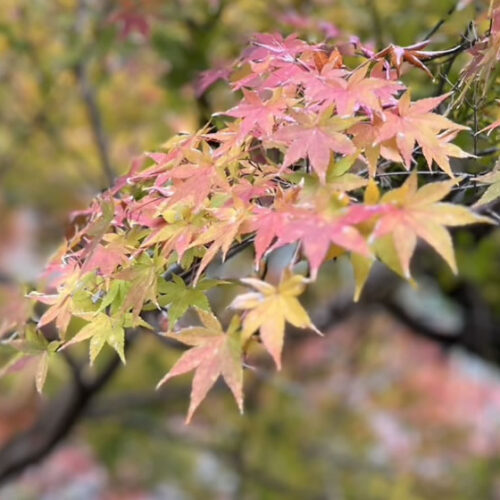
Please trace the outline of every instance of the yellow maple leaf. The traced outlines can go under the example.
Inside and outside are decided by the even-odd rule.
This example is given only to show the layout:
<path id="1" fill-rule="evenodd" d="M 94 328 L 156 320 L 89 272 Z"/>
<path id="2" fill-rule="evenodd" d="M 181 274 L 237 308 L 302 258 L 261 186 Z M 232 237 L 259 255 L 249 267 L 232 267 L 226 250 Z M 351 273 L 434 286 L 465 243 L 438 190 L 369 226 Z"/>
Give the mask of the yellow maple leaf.
<path id="1" fill-rule="evenodd" d="M 417 243 L 417 238 L 423 239 L 444 259 L 456 275 L 457 269 L 452 240 L 447 228 L 478 223 L 494 223 L 490 218 L 476 214 L 466 207 L 441 201 L 456 184 L 454 180 L 430 183 L 418 188 L 416 171 L 414 171 L 401 187 L 385 193 L 380 200 L 380 204 L 387 204 L 388 210 L 378 220 L 373 235 L 378 256 L 387 263 L 393 260 L 393 252 L 399 263 L 403 275 L 409 279 L 410 275 L 409 264 Z"/>
<path id="2" fill-rule="evenodd" d="M 262 341 L 266 349 L 272 356 L 278 369 L 281 369 L 281 354 L 283 346 L 285 326 L 285 321 L 298 328 L 309 328 L 320 333 L 310 319 L 308 314 L 296 298 L 304 291 L 307 279 L 300 275 L 294 275 L 290 270 L 285 270 L 277 287 L 263 281 L 252 278 L 241 279 L 243 283 L 252 287 L 257 291 L 237 296 L 231 305 L 232 308 L 248 311 L 243 320 L 243 341 L 247 340 L 254 333 L 259 330 Z"/>

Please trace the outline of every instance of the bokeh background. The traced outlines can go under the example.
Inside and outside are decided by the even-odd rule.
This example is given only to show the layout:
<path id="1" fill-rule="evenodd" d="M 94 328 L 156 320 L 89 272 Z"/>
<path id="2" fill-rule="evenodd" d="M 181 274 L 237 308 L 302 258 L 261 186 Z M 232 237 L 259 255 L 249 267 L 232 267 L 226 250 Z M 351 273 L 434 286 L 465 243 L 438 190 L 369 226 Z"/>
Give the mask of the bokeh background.
<path id="1" fill-rule="evenodd" d="M 182 424 L 189 397 L 189 375 L 155 393 L 154 386 L 179 354 L 150 334 L 137 339 L 127 361 L 94 395 L 75 425 L 38 460 L 14 477 L 0 478 L 0 499 L 136 499 L 318 499 L 333 500 L 500 499 L 500 231 L 491 229 L 483 233 L 457 232 L 455 238 L 461 275 L 455 278 L 438 259 L 422 248 L 413 264 L 420 286 L 415 290 L 380 268 L 376 270 L 359 305 L 352 305 L 352 277 L 342 259 L 325 267 L 317 284 L 309 290 L 304 300 L 325 337 L 291 331 L 281 373 L 259 357 L 246 373 L 246 413 L 240 417 L 228 392 L 221 386 L 211 393 L 191 426 Z M 296 32 L 310 41 L 333 39 L 346 44 L 353 35 L 376 48 L 393 42 L 404 46 L 423 39 L 457 2 L 439 0 L 0 0 L 0 334 L 24 317 L 30 306 L 23 298 L 25 284 L 35 283 L 45 262 L 69 229 L 70 213 L 83 208 L 144 151 L 154 151 L 175 132 L 192 132 L 205 123 L 211 113 L 226 109 L 238 99 L 219 78 L 255 32 Z M 28 431 L 71 390 L 71 371 L 63 361 L 52 368 L 43 397 L 36 394 L 30 369 L 0 379 L 0 472 L 8 458 L 8 444 Z M 464 1 L 433 37 L 433 49 L 453 46 L 487 1 Z M 415 97 L 431 94 L 436 84 L 414 70 L 403 76 L 415 89 Z M 236 276 L 243 255 L 229 262 L 222 271 L 226 276 Z M 210 297 L 222 315 L 229 299 L 220 293 Z M 496 161 L 496 154 L 477 160 L 488 166 Z"/>

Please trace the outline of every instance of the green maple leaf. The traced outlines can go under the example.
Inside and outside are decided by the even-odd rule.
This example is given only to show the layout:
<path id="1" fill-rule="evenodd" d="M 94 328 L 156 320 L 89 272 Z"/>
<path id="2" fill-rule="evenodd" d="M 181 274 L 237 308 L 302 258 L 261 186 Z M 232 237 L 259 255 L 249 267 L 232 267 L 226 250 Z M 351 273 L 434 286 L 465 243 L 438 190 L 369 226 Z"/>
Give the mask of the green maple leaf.
<path id="1" fill-rule="evenodd" d="M 486 190 L 481 197 L 475 204 L 475 207 L 481 206 L 492 202 L 500 198 L 500 171 L 498 167 L 493 171 L 475 179 L 480 183 L 488 186 Z"/>
<path id="2" fill-rule="evenodd" d="M 36 329 L 33 325 L 27 325 L 24 334 L 24 338 L 11 341 L 6 344 L 9 347 L 15 349 L 16 353 L 0 370 L 0 378 L 10 373 L 15 372 L 20 370 L 29 363 L 36 363 L 35 376 L 35 385 L 38 392 L 42 392 L 48 372 L 49 361 L 52 356 L 61 345 L 61 341 L 48 341 L 41 332 Z"/>
<path id="3" fill-rule="evenodd" d="M 103 313 L 92 314 L 88 319 L 91 321 L 86 325 L 72 338 L 64 344 L 63 349 L 80 342 L 90 339 L 89 351 L 90 363 L 93 364 L 96 358 L 101 351 L 105 344 L 107 344 L 116 351 L 123 363 L 125 363 L 125 355 L 124 351 L 125 337 L 125 331 L 123 325 L 123 316 L 119 315 L 113 316 L 109 316 Z M 83 317 L 89 317 L 86 313 Z"/>
<path id="4" fill-rule="evenodd" d="M 158 286 L 158 290 L 161 294 L 158 300 L 159 304 L 163 307 L 168 306 L 168 316 L 171 326 L 174 326 L 177 321 L 183 316 L 190 307 L 196 307 L 207 312 L 211 312 L 211 307 L 205 292 L 209 289 L 224 283 L 217 280 L 203 280 L 193 287 L 187 286 L 183 279 L 178 276 L 174 275 L 171 282 L 161 281 Z"/>

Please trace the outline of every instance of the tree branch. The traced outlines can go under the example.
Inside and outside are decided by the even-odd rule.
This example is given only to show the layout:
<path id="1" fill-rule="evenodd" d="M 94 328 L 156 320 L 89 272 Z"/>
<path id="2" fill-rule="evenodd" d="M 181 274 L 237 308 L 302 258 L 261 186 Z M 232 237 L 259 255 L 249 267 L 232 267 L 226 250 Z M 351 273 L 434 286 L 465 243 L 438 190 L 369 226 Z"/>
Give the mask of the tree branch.
<path id="1" fill-rule="evenodd" d="M 80 61 L 76 63 L 74 70 L 75 75 L 80 87 L 81 96 L 86 109 L 89 121 L 96 146 L 100 161 L 101 167 L 106 179 L 108 186 L 113 185 L 115 177 L 111 163 L 109 152 L 108 140 L 104 128 L 100 110 L 94 90 L 88 78 L 88 64 L 86 55 L 83 55 Z M 75 29 L 77 36 L 81 36 L 86 12 L 86 4 L 85 0 L 80 0 L 77 11 L 77 20 L 75 25 Z"/>
<path id="2" fill-rule="evenodd" d="M 46 405 L 37 421 L 27 430 L 15 436 L 0 449 L 0 484 L 10 479 L 21 472 L 28 466 L 35 463 L 50 453 L 59 442 L 66 437 L 80 419 L 94 398 L 111 379 L 121 365 L 120 358 L 114 352 L 105 367 L 95 376 L 87 380 L 73 369 L 73 380 L 52 400 Z M 130 335 L 127 344 L 128 349 L 135 335 Z"/>
<path id="3" fill-rule="evenodd" d="M 107 184 L 110 186 L 114 183 L 115 178 L 109 154 L 109 149 L 107 137 L 104 130 L 100 111 L 94 91 L 88 80 L 86 63 L 82 61 L 75 66 L 75 74 L 79 83 L 83 102 L 84 102 L 98 153 L 102 170 L 105 176 Z"/>

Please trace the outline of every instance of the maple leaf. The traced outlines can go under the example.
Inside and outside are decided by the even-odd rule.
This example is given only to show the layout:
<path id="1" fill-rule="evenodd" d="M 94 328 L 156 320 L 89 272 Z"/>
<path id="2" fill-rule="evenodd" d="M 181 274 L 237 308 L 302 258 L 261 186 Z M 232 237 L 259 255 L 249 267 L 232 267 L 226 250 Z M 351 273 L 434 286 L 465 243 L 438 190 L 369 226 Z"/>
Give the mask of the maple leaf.
<path id="1" fill-rule="evenodd" d="M 478 201 L 473 206 L 481 206 L 492 202 L 500 198 L 500 170 L 496 169 L 495 170 L 479 177 L 475 178 L 475 181 L 488 186 L 486 190 L 482 195 Z"/>
<path id="2" fill-rule="evenodd" d="M 364 155 L 368 164 L 369 175 L 373 178 L 377 172 L 377 163 L 380 156 L 391 161 L 399 163 L 404 163 L 397 149 L 395 139 L 391 139 L 380 144 L 377 144 L 378 135 L 382 122 L 381 117 L 374 116 L 373 120 L 369 122 L 358 123 L 351 128 L 349 132 L 353 137 L 353 141 L 355 145 L 359 150 L 364 152 Z"/>
<path id="3" fill-rule="evenodd" d="M 177 275 L 173 275 L 171 282 L 160 281 L 158 288 L 160 295 L 157 302 L 163 307 L 168 306 L 168 317 L 170 325 L 174 326 L 177 321 L 183 316 L 190 307 L 196 307 L 207 312 L 211 312 L 210 304 L 205 292 L 210 289 L 223 283 L 217 280 L 201 280 L 196 286 L 190 287 L 185 284 L 184 280 Z"/>
<path id="4" fill-rule="evenodd" d="M 267 136 L 271 135 L 275 121 L 280 118 L 287 118 L 284 112 L 287 108 L 288 104 L 281 91 L 275 92 L 272 98 L 267 101 L 262 101 L 258 93 L 243 89 L 244 99 L 241 103 L 224 113 L 226 115 L 242 119 L 240 127 L 240 134 L 244 137 L 248 135 L 255 127 L 259 127 Z"/>
<path id="5" fill-rule="evenodd" d="M 105 246 L 101 244 L 97 245 L 87 260 L 82 268 L 82 272 L 90 272 L 98 269 L 105 276 L 109 276 L 115 271 L 118 266 L 126 264 L 128 262 L 127 253 L 127 248 L 118 242 L 114 244 L 111 243 Z"/>
<path id="6" fill-rule="evenodd" d="M 32 315 L 33 304 L 29 299 L 24 296 L 24 292 L 20 286 L 10 284 L 0 285 L 0 338 L 4 337 L 8 332 L 21 331 Z"/>
<path id="7" fill-rule="evenodd" d="M 49 360 L 56 351 L 61 345 L 61 341 L 48 341 L 41 332 L 37 330 L 33 325 L 28 325 L 24 330 L 24 338 L 6 341 L 6 345 L 18 352 L 0 369 L 0 378 L 8 374 L 21 370 L 29 364 L 36 363 L 35 374 L 35 384 L 36 390 L 41 394 L 46 380 L 48 370 Z"/>
<path id="8" fill-rule="evenodd" d="M 254 36 L 252 41 L 253 47 L 247 50 L 243 57 L 244 60 L 262 61 L 270 57 L 282 60 L 288 62 L 293 62 L 298 55 L 311 47 L 307 43 L 299 39 L 295 33 L 285 38 L 279 33 L 271 34 L 265 33 L 261 33 Z"/>
<path id="9" fill-rule="evenodd" d="M 250 216 L 249 208 L 244 205 L 242 201 L 236 198 L 234 201 L 234 205 L 212 210 L 214 214 L 218 219 L 208 227 L 190 244 L 190 248 L 193 248 L 210 243 L 201 261 L 193 282 L 197 283 L 202 273 L 221 249 L 222 253 L 222 259 L 224 260 L 231 246 L 240 235 L 247 232 L 246 223 Z"/>
<path id="10" fill-rule="evenodd" d="M 355 174 L 348 172 L 357 160 L 359 155 L 355 154 L 331 163 L 328 169 L 326 177 L 326 186 L 331 191 L 335 191 L 346 192 L 358 189 L 365 186 L 368 182 L 366 179 Z"/>
<path id="11" fill-rule="evenodd" d="M 494 74 L 493 69 L 497 66 L 500 54 L 500 8 L 498 8 L 497 2 L 491 1 L 489 16 L 491 25 L 488 36 L 483 37 L 471 46 L 469 52 L 473 57 L 467 66 L 463 69 L 462 74 L 465 80 L 464 92 L 475 79 L 480 80 L 484 83 L 483 88 L 483 96 L 489 87 L 491 76 Z"/>
<path id="12" fill-rule="evenodd" d="M 281 227 L 285 224 L 287 215 L 285 211 L 278 211 L 266 208 L 256 207 L 255 212 L 255 217 L 253 220 L 253 228 L 256 232 L 254 244 L 255 250 L 255 261 L 257 269 L 262 258 L 279 232 Z"/>
<path id="13" fill-rule="evenodd" d="M 172 170 L 166 175 L 172 179 L 172 185 L 165 188 L 157 187 L 153 188 L 167 198 L 170 206 L 180 202 L 185 202 L 191 199 L 195 207 L 199 208 L 208 197 L 216 180 L 217 174 L 213 166 L 182 165 Z"/>
<path id="14" fill-rule="evenodd" d="M 298 328 L 308 328 L 320 333 L 311 321 L 308 315 L 297 298 L 304 290 L 307 279 L 299 275 L 293 275 L 290 270 L 285 270 L 277 287 L 266 282 L 252 278 L 245 278 L 240 281 L 258 291 L 239 295 L 233 301 L 230 307 L 247 311 L 243 321 L 243 342 L 258 330 L 263 343 L 266 349 L 272 356 L 278 369 L 281 370 L 281 354 L 284 340 L 285 324 L 287 322 Z"/>
<path id="15" fill-rule="evenodd" d="M 492 131 L 500 127 L 500 119 L 495 121 L 494 122 L 482 129 L 477 132 L 477 134 L 488 132 L 488 135 L 490 135 Z M 500 103 L 500 100 L 496 100 L 497 103 Z"/>
<path id="16" fill-rule="evenodd" d="M 336 117 L 329 117 L 329 111 L 317 117 L 303 113 L 296 117 L 298 123 L 282 127 L 273 135 L 273 139 L 286 144 L 288 148 L 283 161 L 283 168 L 292 165 L 302 158 L 309 158 L 312 167 L 323 183 L 332 152 L 349 155 L 354 153 L 356 149 L 350 139 L 346 135 L 339 133 L 358 122 L 360 118 L 343 119 Z"/>
<path id="17" fill-rule="evenodd" d="M 226 66 L 219 67 L 210 69 L 200 72 L 196 80 L 195 85 L 195 94 L 197 98 L 201 97 L 207 90 L 219 80 L 227 80 L 230 74 L 230 68 Z"/>
<path id="18" fill-rule="evenodd" d="M 32 292 L 28 295 L 32 298 L 50 306 L 41 317 L 38 322 L 38 329 L 54 321 L 59 332 L 60 337 L 63 339 L 72 316 L 73 304 L 73 295 L 75 291 L 81 284 L 80 280 L 81 276 L 80 269 L 73 266 L 69 266 L 72 272 L 66 275 L 64 284 L 60 286 L 57 294 L 41 294 L 36 292 Z"/>
<path id="19" fill-rule="evenodd" d="M 385 121 L 379 126 L 376 145 L 395 138 L 398 149 L 404 161 L 405 166 L 409 170 L 416 142 L 420 145 L 424 156 L 430 169 L 434 160 L 444 172 L 453 178 L 453 173 L 449 164 L 448 157 L 465 157 L 469 155 L 456 146 L 447 143 L 453 136 L 448 133 L 455 132 L 469 128 L 457 124 L 443 116 L 430 112 L 435 108 L 451 94 L 447 94 L 438 97 L 423 99 L 412 103 L 409 90 L 400 98 L 397 110 L 389 110 L 385 112 Z M 440 139 L 437 135 L 441 130 L 446 130 L 448 134 Z"/>
<path id="20" fill-rule="evenodd" d="M 171 206 L 179 202 L 186 203 L 187 200 L 193 200 L 195 208 L 199 208 L 212 192 L 215 187 L 219 187 L 228 190 L 229 186 L 222 169 L 227 163 L 227 159 L 221 158 L 218 164 L 214 156 L 214 152 L 205 141 L 201 151 L 193 149 L 189 149 L 184 152 L 185 158 L 189 163 L 182 164 L 166 172 L 160 177 L 156 179 L 154 190 L 168 198 L 168 205 Z M 165 182 L 172 182 L 172 186 L 162 187 Z"/>
<path id="21" fill-rule="evenodd" d="M 131 285 L 127 296 L 123 305 L 123 310 L 126 311 L 131 308 L 134 315 L 137 317 L 140 313 L 144 304 L 149 301 L 157 305 L 157 292 L 158 278 L 161 273 L 164 263 L 164 258 L 158 257 L 152 258 L 143 253 L 136 261 L 132 267 L 119 272 L 115 277 L 121 280 L 129 281 Z"/>
<path id="22" fill-rule="evenodd" d="M 492 223 L 491 219 L 475 214 L 465 207 L 440 201 L 447 195 L 455 184 L 454 180 L 442 182 L 429 183 L 418 189 L 416 172 L 414 170 L 402 186 L 386 193 L 380 198 L 380 204 L 386 204 L 387 210 L 382 213 L 375 227 L 373 238 L 390 237 L 390 241 L 383 241 L 384 249 L 380 245 L 377 253 L 385 262 L 393 262 L 392 248 L 400 264 L 403 275 L 409 279 L 411 275 L 409 267 L 411 258 L 415 250 L 418 236 L 426 241 L 447 263 L 455 274 L 457 269 L 451 237 L 446 227 L 461 226 L 476 223 Z"/>
<path id="23" fill-rule="evenodd" d="M 243 412 L 243 359 L 241 336 L 239 330 L 239 318 L 235 315 L 226 333 L 214 314 L 198 308 L 197 312 L 203 326 L 187 328 L 174 333 L 167 333 L 168 336 L 192 348 L 184 352 L 168 373 L 161 379 L 157 386 L 157 389 L 174 377 L 195 370 L 192 385 L 191 397 L 186 422 L 190 422 L 194 413 L 220 375 L 232 391 L 240 412 Z"/>
<path id="24" fill-rule="evenodd" d="M 324 108 L 335 104 L 337 114 L 343 117 L 351 116 L 360 109 L 372 112 L 383 113 L 382 106 L 396 104 L 395 95 L 405 87 L 400 83 L 380 78 L 366 77 L 369 66 L 365 65 L 352 73 L 347 80 L 338 76 L 339 71 L 333 70 L 318 78 L 309 78 L 305 90 L 306 96 L 309 102 L 320 102 Z"/>
<path id="25" fill-rule="evenodd" d="M 177 253 L 178 262 L 180 261 L 195 236 L 201 229 L 209 224 L 210 220 L 205 212 L 200 212 L 190 205 L 183 205 L 179 203 L 162 211 L 161 215 L 163 219 L 143 242 L 141 246 L 144 248 L 149 248 L 155 243 L 163 243 L 161 254 L 167 257 L 174 249 Z"/>
<path id="26" fill-rule="evenodd" d="M 310 264 L 312 279 L 316 277 L 318 269 L 323 262 L 331 245 L 335 244 L 347 250 L 370 257 L 370 251 L 365 239 L 354 226 L 355 225 L 376 215 L 377 207 L 349 207 L 344 211 L 340 211 L 336 217 L 327 217 L 314 211 L 298 208 L 293 207 L 282 207 L 277 211 L 262 208 L 258 209 L 254 223 L 254 228 L 256 232 L 255 246 L 256 250 L 256 262 L 258 263 L 266 251 L 275 249 L 288 244 L 300 242 L 304 253 Z"/>
<path id="27" fill-rule="evenodd" d="M 291 86 L 301 83 L 307 77 L 308 72 L 302 64 L 279 63 L 279 61 L 274 61 L 268 72 L 263 75 L 261 80 L 255 88 L 268 89 L 284 88 L 290 85 Z"/>
<path id="28" fill-rule="evenodd" d="M 242 142 L 246 138 L 241 134 L 240 125 L 241 124 L 236 121 L 231 123 L 230 123 L 224 128 L 216 132 L 204 135 L 206 139 L 212 141 L 216 141 L 220 144 L 213 152 L 214 159 L 219 159 L 229 155 L 233 158 L 241 148 Z"/>
<path id="29" fill-rule="evenodd" d="M 327 50 L 323 50 L 313 53 L 313 60 L 317 70 L 321 72 L 324 70 L 328 71 L 332 69 L 339 69 L 343 67 L 343 59 L 342 55 L 337 48 L 334 48 L 329 54 Z"/>
<path id="30" fill-rule="evenodd" d="M 64 344 L 62 348 L 63 349 L 80 342 L 90 339 L 89 352 L 90 364 L 93 364 L 96 358 L 101 351 L 105 344 L 107 344 L 114 349 L 119 356 L 122 362 L 125 363 L 125 355 L 124 351 L 125 337 L 125 331 L 123 327 L 123 320 L 122 316 L 118 314 L 111 317 L 104 313 L 95 313 L 93 314 L 83 314 L 79 316 L 89 319 L 89 323 L 79 330 L 77 334 Z"/>

